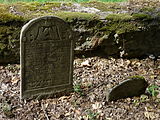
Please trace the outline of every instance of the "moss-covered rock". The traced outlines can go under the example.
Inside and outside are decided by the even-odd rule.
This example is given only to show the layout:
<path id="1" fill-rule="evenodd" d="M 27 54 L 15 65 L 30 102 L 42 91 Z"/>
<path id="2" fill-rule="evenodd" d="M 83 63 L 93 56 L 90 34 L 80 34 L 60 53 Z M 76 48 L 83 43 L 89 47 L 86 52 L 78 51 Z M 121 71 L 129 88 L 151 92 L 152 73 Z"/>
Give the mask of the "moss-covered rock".
<path id="1" fill-rule="evenodd" d="M 83 20 L 87 20 L 88 21 L 89 20 L 98 19 L 98 15 L 89 13 L 74 12 L 56 12 L 55 15 L 67 21 L 68 22 L 70 22 L 75 19 Z"/>
<path id="2" fill-rule="evenodd" d="M 12 63 L 19 62 L 19 36 L 21 27 L 9 26 L 0 26 L 0 63 Z"/>
<path id="3" fill-rule="evenodd" d="M 133 19 L 132 15 L 128 14 L 122 14 L 124 13 L 120 14 L 110 14 L 105 18 L 108 20 L 110 20 L 114 22 L 121 21 L 129 21 Z"/>
<path id="4" fill-rule="evenodd" d="M 90 2 L 80 3 L 83 5 L 87 7 L 92 7 L 98 9 L 102 11 L 116 11 L 117 9 L 121 9 L 121 5 L 120 7 L 117 2 L 107 2 L 93 1 L 88 1 Z"/>
<path id="5" fill-rule="evenodd" d="M 143 13 L 136 13 L 132 15 L 133 18 L 137 20 L 151 20 L 152 19 L 151 15 L 150 15 Z"/>
<path id="6" fill-rule="evenodd" d="M 5 23 L 15 21 L 19 21 L 23 20 L 23 17 L 11 14 L 12 13 L 2 13 L 4 12 L 0 13 L 0 21 L 1 23 Z"/>
<path id="7" fill-rule="evenodd" d="M 57 16 L 65 20 L 72 27 L 75 32 L 75 36 L 76 44 L 75 54 L 82 54 L 91 53 L 92 56 L 94 52 L 97 55 L 111 56 L 132 58 L 135 57 L 142 57 L 151 54 L 160 55 L 160 40 L 159 42 L 160 34 L 160 12 L 156 7 L 142 8 L 138 11 L 132 12 L 128 11 L 124 13 L 119 11 L 128 10 L 125 7 L 117 3 L 109 3 L 97 2 L 93 1 L 88 3 L 80 3 L 85 7 L 93 7 L 100 10 L 100 12 L 91 13 L 79 12 L 74 12 L 75 6 L 73 3 L 47 2 L 45 3 L 33 2 L 27 3 L 21 2 L 9 4 L 0 4 L 0 10 L 2 11 L 0 14 L 0 63 L 12 63 L 19 62 L 19 38 L 21 27 L 27 22 L 33 18 L 43 16 L 50 15 Z M 103 16 L 104 19 L 102 19 L 101 13 L 104 13 Z M 112 13 L 109 12 L 112 11 Z"/>

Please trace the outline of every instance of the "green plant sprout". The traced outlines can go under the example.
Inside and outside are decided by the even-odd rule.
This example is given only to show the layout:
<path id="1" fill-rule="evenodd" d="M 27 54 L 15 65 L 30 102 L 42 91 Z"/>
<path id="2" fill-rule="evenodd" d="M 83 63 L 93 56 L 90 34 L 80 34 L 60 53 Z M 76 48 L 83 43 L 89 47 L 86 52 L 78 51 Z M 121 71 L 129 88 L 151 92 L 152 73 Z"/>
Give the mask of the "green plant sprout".
<path id="1" fill-rule="evenodd" d="M 148 101 L 149 101 L 149 97 L 146 95 L 142 94 L 139 99 L 134 99 L 132 103 L 136 106 L 138 106 L 142 103 L 144 103 Z"/>
<path id="2" fill-rule="evenodd" d="M 158 91 L 159 87 L 160 86 L 155 85 L 150 85 L 147 89 L 147 91 L 151 96 L 156 97 L 159 93 L 159 89 Z"/>
<path id="3" fill-rule="evenodd" d="M 87 116 L 88 120 L 96 120 L 96 118 L 98 114 L 97 112 L 92 112 L 91 110 L 87 110 L 87 114 L 88 112 Z"/>
<path id="4" fill-rule="evenodd" d="M 75 86 L 73 87 L 75 92 L 82 96 L 84 95 L 83 91 L 80 84 L 75 84 L 77 85 L 73 85 Z"/>
<path id="5" fill-rule="evenodd" d="M 1 105 L 0 103 L 0 107 L 3 112 L 6 116 L 10 118 L 14 117 L 14 114 L 12 113 L 12 109 L 10 105 L 7 103 L 2 103 Z"/>

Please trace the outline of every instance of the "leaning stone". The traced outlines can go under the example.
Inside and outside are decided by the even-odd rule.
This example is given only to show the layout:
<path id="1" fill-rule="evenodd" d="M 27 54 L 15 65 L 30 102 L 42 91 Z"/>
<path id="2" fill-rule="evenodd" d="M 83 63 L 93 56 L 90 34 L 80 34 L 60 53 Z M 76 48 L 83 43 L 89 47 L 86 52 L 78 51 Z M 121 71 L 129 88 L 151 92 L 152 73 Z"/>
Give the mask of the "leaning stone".
<path id="1" fill-rule="evenodd" d="M 130 97 L 139 96 L 144 93 L 145 93 L 145 91 L 148 85 L 148 83 L 146 82 L 144 77 L 136 76 L 131 76 L 133 77 L 129 77 L 129 78 L 118 85 L 112 88 L 109 92 L 107 97 L 107 101 L 115 101 L 119 99 Z"/>

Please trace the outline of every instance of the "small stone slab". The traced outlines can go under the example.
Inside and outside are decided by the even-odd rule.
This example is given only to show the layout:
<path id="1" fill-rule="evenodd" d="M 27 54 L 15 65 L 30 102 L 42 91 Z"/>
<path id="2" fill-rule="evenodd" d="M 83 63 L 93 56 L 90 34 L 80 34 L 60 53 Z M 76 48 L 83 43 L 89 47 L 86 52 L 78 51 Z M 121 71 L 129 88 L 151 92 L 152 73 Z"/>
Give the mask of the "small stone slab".
<path id="1" fill-rule="evenodd" d="M 145 80 L 144 77 L 136 76 L 132 76 L 134 77 L 131 77 L 124 81 L 118 85 L 111 89 L 107 97 L 108 97 L 107 100 L 108 101 L 115 101 L 119 99 L 130 97 L 139 96 L 144 93 L 145 93 L 146 87 L 147 89 L 148 84 Z"/>
<path id="2" fill-rule="evenodd" d="M 20 40 L 20 49 L 21 57 L 20 55 L 21 69 L 21 97 L 22 99 L 29 98 L 44 98 L 59 94 L 67 94 L 67 93 L 72 91 L 73 89 L 72 81 L 73 71 L 73 52 L 74 46 L 73 37 L 73 32 L 67 23 L 61 19 L 53 16 L 44 16 L 46 17 L 42 17 L 34 19 L 30 21 L 25 25 L 23 27 L 21 31 Z"/>

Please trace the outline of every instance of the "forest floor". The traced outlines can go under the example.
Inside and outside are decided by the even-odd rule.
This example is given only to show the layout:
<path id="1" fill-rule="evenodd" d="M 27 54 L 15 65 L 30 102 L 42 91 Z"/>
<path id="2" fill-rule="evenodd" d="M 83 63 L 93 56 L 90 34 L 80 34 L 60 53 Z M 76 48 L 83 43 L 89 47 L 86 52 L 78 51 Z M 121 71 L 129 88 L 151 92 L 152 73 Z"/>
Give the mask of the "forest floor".
<path id="1" fill-rule="evenodd" d="M 150 85 L 155 85 L 160 86 L 160 60 L 157 60 L 154 64 L 154 61 L 148 58 L 140 60 L 136 59 L 129 59 L 131 60 L 123 59 L 116 59 L 112 58 L 108 59 L 97 57 L 92 57 L 88 58 L 76 58 L 74 61 L 74 71 L 73 75 L 74 87 L 74 91 L 67 96 L 62 96 L 58 98 L 52 98 L 44 100 L 38 100 L 20 101 L 20 65 L 16 64 L 8 65 L 4 66 L 0 66 L 0 103 L 1 107 L 0 112 L 0 120 L 159 120 L 160 116 L 160 93 L 156 96 L 150 95 L 142 95 L 139 97 L 128 98 L 115 101 L 116 102 L 107 102 L 106 97 L 108 88 L 111 88 L 130 76 L 137 75 L 143 76 Z M 159 92 L 159 88 L 157 88 L 157 93 Z M 152 91 L 153 93 L 156 91 Z"/>
<path id="2" fill-rule="evenodd" d="M 74 69 L 73 76 L 74 92 L 73 92 L 66 96 L 62 96 L 58 98 L 53 98 L 42 100 L 34 100 L 24 101 L 20 100 L 20 64 L 13 64 L 4 66 L 0 66 L 0 120 L 159 120 L 160 116 L 160 93 L 159 95 L 160 88 L 155 86 L 160 86 L 160 60 L 154 61 L 148 58 L 140 60 L 136 59 L 116 59 L 112 58 L 108 59 L 97 57 L 92 57 L 88 58 L 76 58 L 74 61 Z M 106 100 L 108 90 L 127 78 L 127 77 L 136 75 L 143 76 L 149 84 L 149 85 L 153 85 L 152 95 L 146 94 L 138 97 L 128 98 L 110 102 Z M 132 4 L 121 4 L 131 11 L 144 6 L 156 6 L 160 5 L 158 1 L 156 4 L 150 0 L 144 0 L 150 2 L 141 2 L 141 3 L 130 0 Z M 142 0 L 136 0 L 139 1 L 144 1 Z"/>

